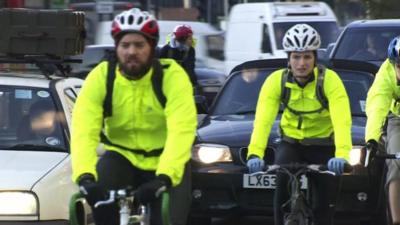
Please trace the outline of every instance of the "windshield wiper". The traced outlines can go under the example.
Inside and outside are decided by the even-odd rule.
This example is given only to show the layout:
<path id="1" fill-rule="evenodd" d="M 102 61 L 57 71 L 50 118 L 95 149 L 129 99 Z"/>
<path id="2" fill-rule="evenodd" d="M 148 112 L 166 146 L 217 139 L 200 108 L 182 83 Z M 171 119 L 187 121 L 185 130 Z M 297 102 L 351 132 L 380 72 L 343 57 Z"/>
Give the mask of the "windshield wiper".
<path id="1" fill-rule="evenodd" d="M 52 146 L 40 144 L 15 144 L 17 145 L 9 146 L 4 146 L 0 147 L 3 149 L 12 150 L 34 150 L 52 152 L 67 152 L 67 150 L 65 148 Z"/>
<path id="2" fill-rule="evenodd" d="M 241 115 L 250 114 L 255 114 L 255 110 L 246 110 L 242 111 L 238 111 L 233 114 L 237 115 Z"/>

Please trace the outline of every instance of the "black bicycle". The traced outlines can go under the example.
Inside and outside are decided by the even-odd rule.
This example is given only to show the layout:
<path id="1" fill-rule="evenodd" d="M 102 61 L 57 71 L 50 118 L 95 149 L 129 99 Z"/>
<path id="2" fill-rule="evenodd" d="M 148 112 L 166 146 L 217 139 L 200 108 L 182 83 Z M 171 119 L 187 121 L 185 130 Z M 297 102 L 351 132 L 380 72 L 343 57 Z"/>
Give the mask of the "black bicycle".
<path id="1" fill-rule="evenodd" d="M 391 159 L 392 160 L 399 160 L 398 163 L 398 167 L 400 170 L 400 152 L 398 152 L 394 154 L 389 154 L 384 151 L 380 150 L 372 149 L 372 147 L 367 145 L 365 148 L 362 149 L 366 152 L 363 152 L 365 158 L 364 159 L 364 166 L 368 168 L 371 164 L 372 161 L 376 159 L 381 160 Z M 384 193 L 384 199 L 383 199 L 379 201 L 385 209 L 386 217 L 386 223 L 388 224 L 392 224 L 392 217 L 389 202 L 389 196 L 387 191 L 385 187 L 386 179 L 385 179 L 387 171 L 387 168 L 385 163 L 383 162 L 384 164 L 382 172 L 382 177 L 380 187 L 380 193 Z"/>
<path id="2" fill-rule="evenodd" d="M 134 199 L 135 191 L 131 188 L 123 188 L 125 189 L 112 190 L 108 191 L 109 198 L 105 200 L 96 202 L 94 206 L 96 208 L 102 205 L 106 205 L 111 204 L 118 202 L 119 208 L 120 221 L 120 225 L 130 225 L 135 224 L 146 225 L 150 225 L 150 217 L 151 217 L 148 205 L 139 204 L 139 206 L 135 207 Z M 161 211 L 162 221 L 163 225 L 170 225 L 169 210 L 169 194 L 166 190 L 166 187 L 162 187 L 156 194 L 156 196 L 162 196 L 162 207 Z M 79 198 L 83 198 L 82 194 L 78 193 L 71 198 L 70 205 L 70 223 L 73 225 L 79 225 L 76 213 L 76 209 L 74 207 L 75 203 Z"/>
<path id="3" fill-rule="evenodd" d="M 314 219 L 312 210 L 309 203 L 310 195 L 309 191 L 303 192 L 301 189 L 302 184 L 301 181 L 301 176 L 309 173 L 313 173 L 328 174 L 333 176 L 337 175 L 335 173 L 328 170 L 326 165 L 308 164 L 293 163 L 293 164 L 274 165 L 268 166 L 268 170 L 254 173 L 252 173 L 251 176 L 263 175 L 275 172 L 281 172 L 289 176 L 290 194 L 290 198 L 288 202 L 289 206 L 289 212 L 284 213 L 284 225 L 311 225 Z M 344 170 L 348 173 L 350 169 L 348 164 Z"/>

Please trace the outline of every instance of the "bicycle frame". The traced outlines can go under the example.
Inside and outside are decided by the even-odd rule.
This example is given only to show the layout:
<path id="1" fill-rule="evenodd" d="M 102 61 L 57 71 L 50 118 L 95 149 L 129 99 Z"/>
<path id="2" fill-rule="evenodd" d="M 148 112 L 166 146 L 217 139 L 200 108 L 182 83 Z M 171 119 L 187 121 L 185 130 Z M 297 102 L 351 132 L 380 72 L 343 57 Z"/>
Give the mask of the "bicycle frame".
<path id="1" fill-rule="evenodd" d="M 385 159 L 396 160 L 400 160 L 400 152 L 397 152 L 393 154 L 390 154 L 382 151 L 378 151 L 373 149 L 369 146 L 368 145 L 364 148 L 365 150 L 365 157 L 364 166 L 368 168 L 369 164 L 373 158 L 385 160 Z M 382 182 L 382 190 L 384 190 L 386 201 L 386 217 L 388 224 L 391 224 L 393 219 L 392 216 L 389 201 L 389 194 L 385 187 L 385 179 L 383 179 Z"/>
<path id="2" fill-rule="evenodd" d="M 307 199 L 308 199 L 301 190 L 300 179 L 301 175 L 310 172 L 333 175 L 336 174 L 327 170 L 325 165 L 320 165 L 312 164 L 308 165 L 306 164 L 292 163 L 294 164 L 276 165 L 270 165 L 266 171 L 258 172 L 251 174 L 251 176 L 261 175 L 270 173 L 275 172 L 281 172 L 289 176 L 289 182 L 291 189 L 290 198 L 288 202 L 283 204 L 282 207 L 289 203 L 290 203 L 290 211 L 284 215 L 284 225 L 310 225 L 313 220 L 313 215 L 312 210 L 309 206 Z M 294 170 L 295 172 L 290 171 Z"/>
<path id="3" fill-rule="evenodd" d="M 119 212 L 120 216 L 120 225 L 129 225 L 135 223 L 140 223 L 140 225 L 149 225 L 150 221 L 149 220 L 150 216 L 147 209 L 147 206 L 143 205 L 139 205 L 139 213 L 137 214 L 131 215 L 131 210 L 132 212 L 131 206 L 133 205 L 134 197 L 134 192 L 126 189 L 121 189 L 117 190 L 109 190 L 109 199 L 102 201 L 97 202 L 94 206 L 96 208 L 102 205 L 113 204 L 111 203 L 118 202 L 119 208 L 120 208 Z"/>
<path id="4" fill-rule="evenodd" d="M 127 189 L 121 189 L 119 190 L 113 190 L 109 191 L 109 199 L 102 201 L 97 202 L 94 207 L 97 207 L 101 205 L 111 204 L 117 201 L 119 205 L 120 209 L 120 225 L 127 225 L 140 223 L 140 225 L 150 225 L 150 214 L 147 206 L 141 205 L 138 208 L 139 213 L 135 215 L 131 215 L 131 212 L 134 199 L 134 191 L 130 191 Z M 164 186 L 156 193 L 157 196 L 162 195 L 162 200 L 161 213 L 163 225 L 170 225 L 169 208 L 169 194 Z M 77 192 L 71 197 L 69 205 L 69 217 L 71 225 L 81 225 L 78 220 L 76 205 L 77 200 L 85 198 L 81 192 Z"/>

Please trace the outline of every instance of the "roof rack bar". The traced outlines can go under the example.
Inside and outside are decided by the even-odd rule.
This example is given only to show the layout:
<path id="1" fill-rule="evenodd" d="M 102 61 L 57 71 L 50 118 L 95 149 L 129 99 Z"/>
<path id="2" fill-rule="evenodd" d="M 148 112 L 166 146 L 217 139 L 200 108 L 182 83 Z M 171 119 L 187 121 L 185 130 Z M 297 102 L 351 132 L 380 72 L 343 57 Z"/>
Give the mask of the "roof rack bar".
<path id="1" fill-rule="evenodd" d="M 63 63 L 82 63 L 82 59 L 63 59 L 54 57 L 52 58 L 48 56 L 27 55 L 26 55 L 22 55 L 24 56 L 0 56 L 0 63 L 38 63 L 36 62 L 45 63 L 52 63 L 56 64 Z"/>

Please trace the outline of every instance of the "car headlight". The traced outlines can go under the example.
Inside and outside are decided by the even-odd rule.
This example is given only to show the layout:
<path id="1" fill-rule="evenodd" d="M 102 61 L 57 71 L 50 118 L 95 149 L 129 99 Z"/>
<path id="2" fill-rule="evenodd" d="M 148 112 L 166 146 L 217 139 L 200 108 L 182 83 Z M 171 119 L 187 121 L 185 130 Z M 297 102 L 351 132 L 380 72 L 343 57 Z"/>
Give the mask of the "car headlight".
<path id="1" fill-rule="evenodd" d="M 350 154 L 349 161 L 350 165 L 354 165 L 362 163 L 361 162 L 362 150 L 363 146 L 353 146 L 352 151 L 351 149 Z"/>
<path id="2" fill-rule="evenodd" d="M 0 192 L 0 215 L 23 215 L 28 216 L 37 215 L 38 211 L 37 200 L 35 196 L 31 193 L 27 192 Z"/>
<path id="3" fill-rule="evenodd" d="M 193 149 L 192 156 L 193 160 L 203 163 L 210 164 L 210 163 L 221 162 L 231 162 L 232 158 L 229 147 L 224 145 L 212 144 L 196 144 Z"/>

